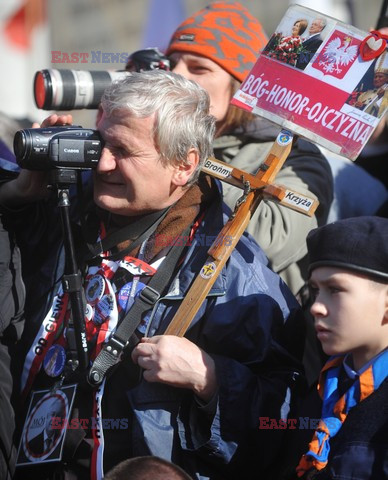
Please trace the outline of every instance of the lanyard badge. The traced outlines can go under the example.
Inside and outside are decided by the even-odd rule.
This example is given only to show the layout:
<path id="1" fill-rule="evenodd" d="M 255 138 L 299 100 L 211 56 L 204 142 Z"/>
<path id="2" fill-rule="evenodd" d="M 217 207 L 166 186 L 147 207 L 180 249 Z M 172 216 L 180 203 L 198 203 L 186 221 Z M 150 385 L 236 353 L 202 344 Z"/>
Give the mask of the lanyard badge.
<path id="1" fill-rule="evenodd" d="M 76 390 L 76 385 L 68 385 L 50 390 L 42 390 L 32 392 L 32 396 L 27 415 L 24 425 L 19 447 L 16 465 L 18 466 L 53 462 L 61 460 L 65 438 L 67 425 L 69 425 L 71 412 Z"/>

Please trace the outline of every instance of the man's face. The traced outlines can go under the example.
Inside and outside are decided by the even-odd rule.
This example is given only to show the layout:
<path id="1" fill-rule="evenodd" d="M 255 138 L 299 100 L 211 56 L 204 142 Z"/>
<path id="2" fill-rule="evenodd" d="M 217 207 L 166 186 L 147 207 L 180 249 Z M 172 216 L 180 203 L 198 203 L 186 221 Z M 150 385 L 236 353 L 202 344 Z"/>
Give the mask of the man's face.
<path id="1" fill-rule="evenodd" d="M 56 419 L 60 418 L 62 421 L 63 412 L 63 408 L 62 404 L 60 400 L 58 400 L 53 403 L 47 411 L 46 418 L 45 428 L 47 436 L 50 438 L 54 435 L 57 430 L 58 433 L 58 429 L 53 426 L 56 422 Z"/>
<path id="2" fill-rule="evenodd" d="M 316 34 L 322 31 L 323 28 L 322 27 L 321 21 L 317 19 L 314 19 L 310 25 L 309 30 L 309 34 L 312 35 Z"/>
<path id="3" fill-rule="evenodd" d="M 228 111 L 232 93 L 231 80 L 231 75 L 215 62 L 200 55 L 189 53 L 179 52 L 175 52 L 170 56 L 173 66 L 173 72 L 180 74 L 190 80 L 194 81 L 204 88 L 208 93 L 210 97 L 210 113 L 216 118 L 217 122 L 222 122 L 225 118 Z"/>
<path id="4" fill-rule="evenodd" d="M 387 74 L 380 72 L 376 72 L 374 76 L 374 84 L 375 88 L 380 88 L 386 84 L 387 82 L 388 84 L 388 74 Z"/>
<path id="5" fill-rule="evenodd" d="M 380 285 L 361 275 L 333 267 L 319 267 L 313 270 L 310 280 L 311 287 L 315 300 L 311 308 L 311 312 L 315 320 L 315 327 L 324 352 L 329 355 L 343 354 L 353 350 L 353 360 L 356 368 L 359 368 L 388 345 L 388 324 L 387 320 L 388 300 L 388 286 Z M 386 320 L 383 326 L 385 314 Z"/>
<path id="6" fill-rule="evenodd" d="M 99 207 L 116 214 L 127 216 L 135 216 L 162 209 L 173 203 L 170 198 L 177 186 L 178 167 L 164 166 L 154 144 L 152 133 L 154 122 L 154 116 L 140 119 L 132 116 L 128 111 L 120 110 L 109 116 L 104 112 L 99 120 L 98 128 L 105 142 L 103 152 L 94 175 L 94 201 Z"/>

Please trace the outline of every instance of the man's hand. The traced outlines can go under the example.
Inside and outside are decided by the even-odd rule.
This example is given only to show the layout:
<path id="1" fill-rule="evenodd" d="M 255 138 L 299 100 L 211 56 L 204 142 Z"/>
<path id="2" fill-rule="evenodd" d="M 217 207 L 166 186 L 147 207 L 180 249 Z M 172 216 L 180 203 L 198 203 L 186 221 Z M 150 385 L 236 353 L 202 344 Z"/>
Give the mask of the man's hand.
<path id="1" fill-rule="evenodd" d="M 206 402 L 212 398 L 217 390 L 217 385 L 214 361 L 210 356 L 192 342 L 185 338 L 168 335 L 164 336 L 155 336 L 150 338 L 144 337 L 132 352 L 132 360 L 144 370 L 144 379 L 150 382 L 159 382 L 174 386 L 178 388 L 187 388 L 192 390 L 198 397 Z"/>
<path id="2" fill-rule="evenodd" d="M 48 179 L 48 172 L 34 171 L 22 169 L 19 175 L 16 179 L 2 185 L 0 189 L 0 204 L 11 208 L 26 204 L 30 202 L 39 200 L 47 197 L 48 193 L 47 185 Z M 62 115 L 53 114 L 46 118 L 40 126 L 38 123 L 33 123 L 32 128 L 46 127 L 58 125 L 59 126 L 72 124 L 72 114 Z"/>
<path id="3" fill-rule="evenodd" d="M 52 114 L 44 120 L 40 126 L 38 123 L 33 123 L 32 128 L 42 128 L 55 125 L 57 126 L 72 125 L 72 120 L 73 122 L 72 115 L 70 114 L 64 114 L 60 115 L 56 114 Z"/>

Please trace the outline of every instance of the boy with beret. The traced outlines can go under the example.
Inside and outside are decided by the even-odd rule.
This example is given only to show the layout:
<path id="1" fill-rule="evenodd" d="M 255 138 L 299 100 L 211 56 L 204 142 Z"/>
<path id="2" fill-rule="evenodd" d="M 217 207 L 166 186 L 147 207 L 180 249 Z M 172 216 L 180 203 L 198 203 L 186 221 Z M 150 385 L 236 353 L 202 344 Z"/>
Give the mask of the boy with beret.
<path id="1" fill-rule="evenodd" d="M 296 470 L 298 478 L 319 480 L 334 479 L 380 480 L 388 477 L 388 276 L 388 219 L 373 216 L 350 218 L 335 222 L 313 230 L 307 237 L 310 283 L 315 300 L 311 308 L 317 334 L 324 351 L 330 358 L 322 370 L 318 388 L 322 401 L 322 415 L 307 452 L 302 458 Z"/>

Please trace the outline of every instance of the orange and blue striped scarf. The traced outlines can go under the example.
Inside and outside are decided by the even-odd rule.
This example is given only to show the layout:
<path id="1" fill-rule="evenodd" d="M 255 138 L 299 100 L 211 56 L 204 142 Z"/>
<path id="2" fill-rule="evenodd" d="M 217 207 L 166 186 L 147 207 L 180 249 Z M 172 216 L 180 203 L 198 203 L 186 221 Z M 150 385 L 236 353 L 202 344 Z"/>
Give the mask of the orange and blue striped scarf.
<path id="1" fill-rule="evenodd" d="M 301 459 L 296 469 L 297 476 L 301 477 L 307 472 L 312 469 L 321 470 L 327 465 L 330 448 L 330 439 L 336 435 L 342 426 L 350 410 L 374 392 L 388 376 L 388 348 L 373 359 L 370 364 L 358 377 L 349 389 L 340 397 L 338 386 L 339 375 L 345 356 L 339 356 L 330 358 L 323 368 L 321 372 L 318 389 L 323 401 L 322 412 L 322 417 L 309 445 L 309 450 Z"/>

